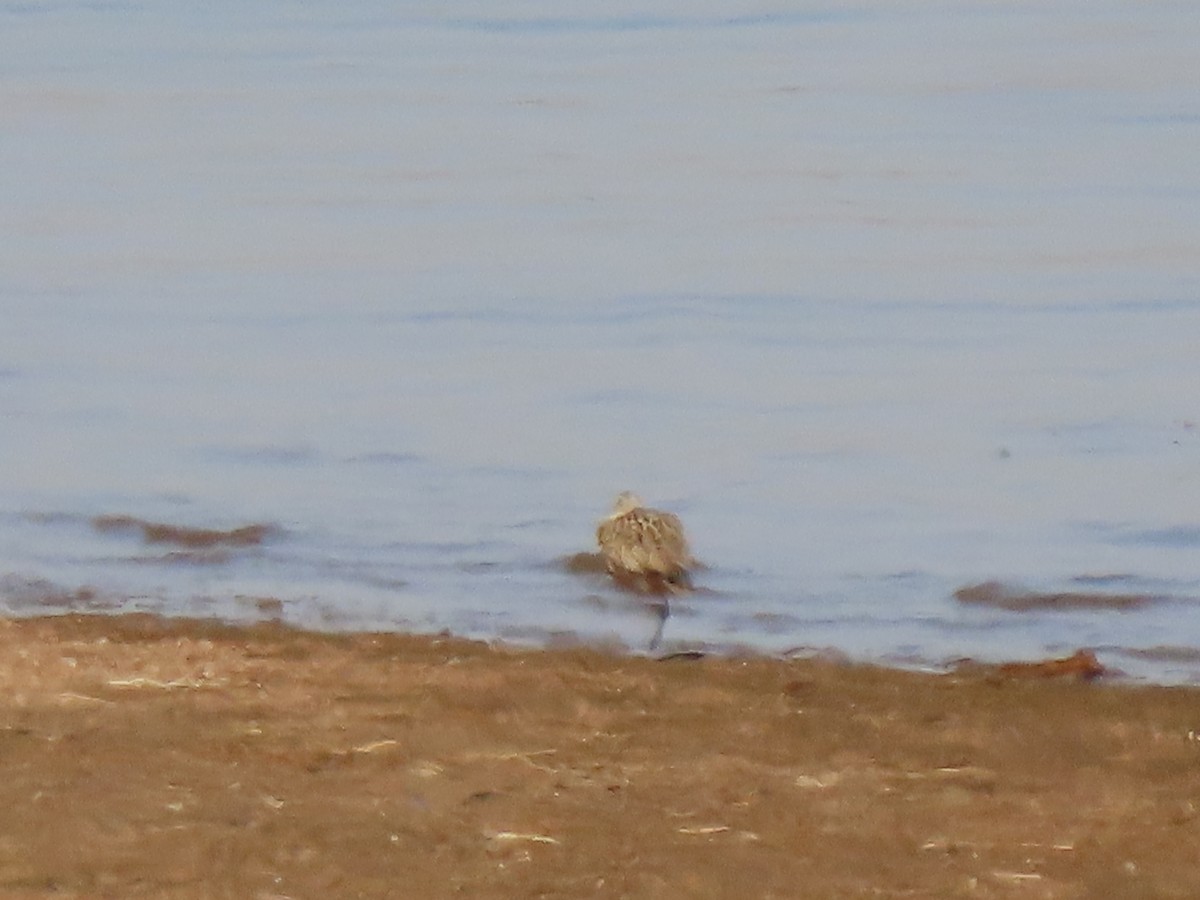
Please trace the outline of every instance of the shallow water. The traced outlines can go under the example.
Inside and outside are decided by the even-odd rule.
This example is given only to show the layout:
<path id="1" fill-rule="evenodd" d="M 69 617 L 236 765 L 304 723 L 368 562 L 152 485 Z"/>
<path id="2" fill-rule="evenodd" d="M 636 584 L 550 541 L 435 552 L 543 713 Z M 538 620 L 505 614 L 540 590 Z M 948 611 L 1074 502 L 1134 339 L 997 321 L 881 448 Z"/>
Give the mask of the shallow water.
<path id="1" fill-rule="evenodd" d="M 536 642 L 586 640 L 644 650 L 658 622 L 652 608 L 562 564 L 592 545 L 594 522 L 625 487 L 681 514 L 703 561 L 702 591 L 674 602 L 663 646 L 843 653 L 907 665 L 936 666 L 956 657 L 1031 658 L 1087 646 L 1130 675 L 1165 681 L 1200 681 L 1200 382 L 1195 354 L 1200 327 L 1200 66 L 1193 47 L 1200 10 L 1185 3 L 879 3 L 708 16 L 668 3 L 645 7 L 459 4 L 452 16 L 436 5 L 262 3 L 173 10 L 135 3 L 0 4 L 0 164 L 9 175 L 0 220 L 0 601 L 19 614 L 82 608 L 283 619 L 315 627 L 440 629 Z M 203 549 L 145 542 L 139 529 L 96 529 L 96 516 L 198 528 L 272 527 L 261 544 Z M 955 600 L 955 590 L 995 579 L 1017 592 L 1095 594 L 1098 602 L 1015 610 Z M 1108 595 L 1144 595 L 1148 602 L 1114 609 Z"/>

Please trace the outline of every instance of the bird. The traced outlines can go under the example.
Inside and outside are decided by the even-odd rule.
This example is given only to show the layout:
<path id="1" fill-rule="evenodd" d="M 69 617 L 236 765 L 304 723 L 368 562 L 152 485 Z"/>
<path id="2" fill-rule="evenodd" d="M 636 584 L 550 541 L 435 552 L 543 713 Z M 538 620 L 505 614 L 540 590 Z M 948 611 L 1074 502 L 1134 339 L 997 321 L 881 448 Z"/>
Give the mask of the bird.
<path id="1" fill-rule="evenodd" d="M 690 569 L 695 565 L 681 521 L 675 514 L 647 507 L 637 495 L 627 490 L 618 495 L 611 513 L 599 523 L 595 534 L 608 573 L 619 586 L 644 593 L 664 595 L 683 591 L 692 588 Z"/>

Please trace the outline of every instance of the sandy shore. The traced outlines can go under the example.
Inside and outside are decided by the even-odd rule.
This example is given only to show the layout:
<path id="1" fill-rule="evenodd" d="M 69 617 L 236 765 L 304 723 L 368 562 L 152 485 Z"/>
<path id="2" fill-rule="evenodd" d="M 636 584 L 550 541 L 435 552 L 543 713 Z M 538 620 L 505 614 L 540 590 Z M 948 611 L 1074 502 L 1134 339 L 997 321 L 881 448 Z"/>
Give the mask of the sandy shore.
<path id="1" fill-rule="evenodd" d="M 447 638 L 382 635 L 327 636 L 268 625 L 246 628 L 137 616 L 0 620 L 3 780 L 0 784 L 0 896 L 317 898 L 338 897 L 1191 897 L 1200 896 L 1200 691 L 1015 676 L 991 669 L 937 676 L 815 661 L 624 658 L 587 650 L 521 651 Z"/>

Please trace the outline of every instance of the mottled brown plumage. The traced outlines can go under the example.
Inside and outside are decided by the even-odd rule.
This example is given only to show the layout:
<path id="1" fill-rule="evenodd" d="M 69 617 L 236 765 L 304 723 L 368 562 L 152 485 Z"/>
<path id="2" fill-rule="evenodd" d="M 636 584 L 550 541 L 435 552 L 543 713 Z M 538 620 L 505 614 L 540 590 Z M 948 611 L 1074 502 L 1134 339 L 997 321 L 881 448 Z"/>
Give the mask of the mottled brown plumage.
<path id="1" fill-rule="evenodd" d="M 618 497 L 612 513 L 600 523 L 597 529 L 597 540 L 609 574 L 622 586 L 652 593 L 673 592 L 691 587 L 689 570 L 694 564 L 680 519 L 672 513 L 644 507 L 638 496 L 624 491 Z"/>

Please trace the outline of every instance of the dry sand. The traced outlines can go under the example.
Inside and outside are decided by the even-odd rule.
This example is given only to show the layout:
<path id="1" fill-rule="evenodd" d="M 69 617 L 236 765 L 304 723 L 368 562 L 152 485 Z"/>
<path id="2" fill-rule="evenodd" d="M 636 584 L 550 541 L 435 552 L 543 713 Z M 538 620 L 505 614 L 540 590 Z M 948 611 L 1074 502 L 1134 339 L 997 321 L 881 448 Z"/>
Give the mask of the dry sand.
<path id="1" fill-rule="evenodd" d="M 0 622 L 1 754 L 0 897 L 328 898 L 333 897 L 962 897 L 967 898 L 1200 897 L 1200 690 L 1023 677 L 991 668 L 931 676 L 812 660 L 627 658 L 584 649 L 526 651 L 439 637 L 312 634 L 272 625 L 245 628 L 141 616 L 70 616 Z"/>

